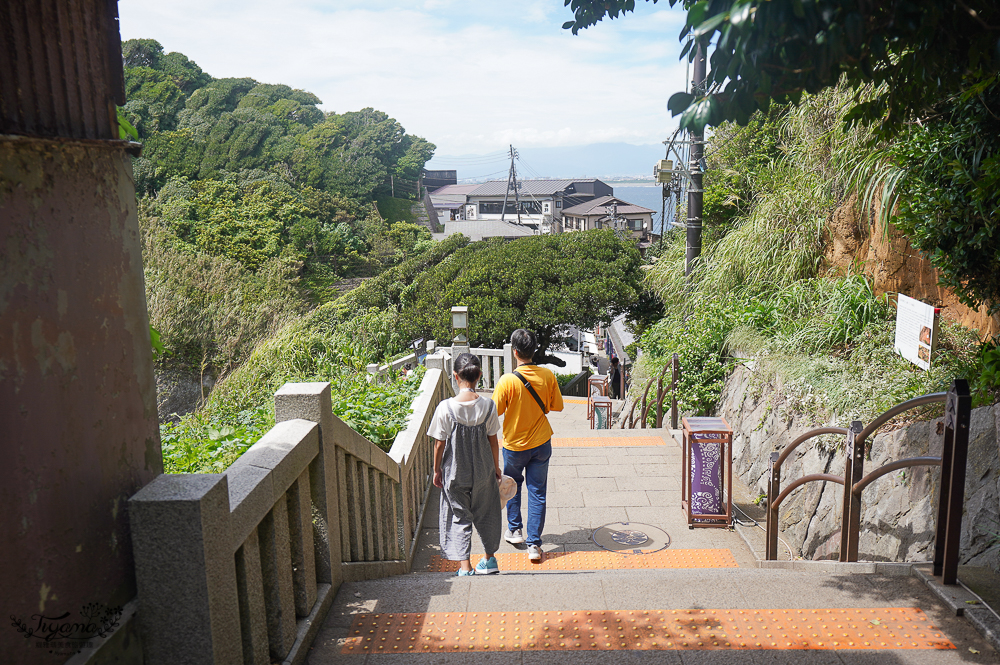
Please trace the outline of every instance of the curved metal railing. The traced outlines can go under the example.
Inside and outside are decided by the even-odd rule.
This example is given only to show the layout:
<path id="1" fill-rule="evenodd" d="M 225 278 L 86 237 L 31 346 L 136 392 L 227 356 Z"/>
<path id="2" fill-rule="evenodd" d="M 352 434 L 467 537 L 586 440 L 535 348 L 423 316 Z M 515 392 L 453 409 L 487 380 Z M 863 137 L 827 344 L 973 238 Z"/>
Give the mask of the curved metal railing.
<path id="1" fill-rule="evenodd" d="M 801 435 L 791 442 L 781 453 L 771 452 L 767 502 L 765 559 L 770 560 L 777 560 L 778 528 L 778 508 L 791 491 L 808 482 L 815 481 L 831 481 L 844 484 L 843 477 L 826 474 L 811 474 L 798 479 L 791 484 L 782 492 L 781 487 L 781 466 L 791 453 L 803 443 L 815 437 L 827 434 L 848 435 L 848 430 L 841 427 L 823 427 L 810 430 Z"/>
<path id="2" fill-rule="evenodd" d="M 637 421 L 634 414 L 636 407 L 641 403 L 638 399 L 634 400 L 627 416 L 623 416 L 620 425 L 621 429 L 635 429 L 638 422 L 640 428 L 645 429 L 648 424 L 649 413 L 653 406 L 657 407 L 656 414 L 655 427 L 659 428 L 663 427 L 663 406 L 667 396 L 671 397 L 670 413 L 672 430 L 678 428 L 678 410 L 676 392 L 680 377 L 679 354 L 674 353 L 670 361 L 666 363 L 657 377 L 651 377 L 643 393 L 639 417 Z M 655 399 L 646 401 L 654 379 L 657 383 L 657 390 Z M 671 370 L 671 382 L 664 388 L 663 379 L 668 369 Z"/>
<path id="3" fill-rule="evenodd" d="M 971 400 L 967 380 L 956 379 L 947 393 L 933 393 L 905 401 L 885 411 L 865 427 L 857 420 L 847 429 L 834 427 L 816 428 L 798 437 L 781 452 L 772 452 L 770 459 L 770 476 L 768 481 L 766 559 L 777 560 L 778 510 L 784 499 L 801 486 L 814 481 L 834 482 L 844 485 L 840 561 L 857 562 L 860 532 L 861 500 L 863 491 L 876 480 L 894 471 L 919 466 L 942 466 L 934 557 L 934 575 L 941 575 L 943 584 L 956 584 L 964 496 Z M 942 402 L 946 404 L 944 440 L 941 457 L 923 456 L 892 461 L 864 475 L 865 441 L 880 427 L 896 416 L 919 406 Z M 844 475 L 812 474 L 797 479 L 782 490 L 780 469 L 783 463 L 794 450 L 807 440 L 824 434 L 837 434 L 846 436 L 846 459 Z"/>

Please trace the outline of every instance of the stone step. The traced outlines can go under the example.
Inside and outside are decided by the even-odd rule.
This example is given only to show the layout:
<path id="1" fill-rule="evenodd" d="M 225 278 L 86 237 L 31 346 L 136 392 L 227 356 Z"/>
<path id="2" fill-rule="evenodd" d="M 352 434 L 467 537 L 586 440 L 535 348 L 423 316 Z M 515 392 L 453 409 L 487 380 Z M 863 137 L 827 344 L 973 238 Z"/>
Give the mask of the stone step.
<path id="1" fill-rule="evenodd" d="M 996 662 L 997 655 L 970 626 L 936 598 L 918 578 L 910 576 L 824 575 L 801 571 L 723 568 L 565 572 L 511 572 L 488 576 L 457 577 L 450 573 L 422 573 L 343 585 L 309 656 L 311 664 L 378 662 L 476 663 L 484 661 L 506 663 L 549 662 L 626 662 L 671 663 L 760 663 L 767 654 L 795 648 L 785 659 L 767 655 L 766 662 L 869 663 L 936 663 Z M 488 626 L 492 635 L 521 624 L 528 637 L 488 648 L 481 647 Z M 727 651 L 689 660 L 705 649 Z M 619 625 L 648 632 L 617 630 Z M 405 627 L 410 633 L 387 632 Z M 449 648 L 434 651 L 435 644 Z"/>

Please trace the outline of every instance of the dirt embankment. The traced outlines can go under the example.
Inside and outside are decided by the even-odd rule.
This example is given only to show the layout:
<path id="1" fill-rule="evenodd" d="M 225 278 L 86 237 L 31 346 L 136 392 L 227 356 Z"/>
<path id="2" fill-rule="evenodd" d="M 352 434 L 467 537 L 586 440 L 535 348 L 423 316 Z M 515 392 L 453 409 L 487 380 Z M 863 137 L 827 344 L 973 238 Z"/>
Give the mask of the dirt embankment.
<path id="1" fill-rule="evenodd" d="M 858 211 L 857 197 L 853 197 L 833 211 L 828 221 L 825 248 L 825 262 L 834 271 L 845 272 L 849 269 L 861 270 L 871 281 L 875 292 L 898 292 L 942 308 L 942 316 L 968 328 L 978 330 L 983 339 L 1000 333 L 1000 315 L 988 316 L 984 308 L 975 310 L 963 305 L 952 291 L 938 285 L 937 270 L 912 247 L 906 237 L 891 225 L 884 232 L 875 222 L 875 216 L 865 219 Z"/>

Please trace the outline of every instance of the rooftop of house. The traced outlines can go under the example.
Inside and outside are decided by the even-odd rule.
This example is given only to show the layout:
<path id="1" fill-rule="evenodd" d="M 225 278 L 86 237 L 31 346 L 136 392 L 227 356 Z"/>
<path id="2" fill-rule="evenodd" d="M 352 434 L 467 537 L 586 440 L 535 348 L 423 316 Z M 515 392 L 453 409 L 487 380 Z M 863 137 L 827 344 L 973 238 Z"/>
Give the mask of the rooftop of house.
<path id="1" fill-rule="evenodd" d="M 461 207 L 466 203 L 468 193 L 478 187 L 478 184 L 467 184 L 457 185 L 443 186 L 431 192 L 430 196 L 432 203 L 435 208 L 445 208 L 447 209 Z"/>
<path id="2" fill-rule="evenodd" d="M 518 190 L 521 195 L 548 196 L 563 192 L 569 187 L 577 183 L 598 182 L 597 179 L 542 179 L 538 180 L 518 180 Z M 503 196 L 507 190 L 508 180 L 487 181 L 468 193 L 469 196 Z"/>
<path id="3" fill-rule="evenodd" d="M 516 224 L 512 222 L 496 220 L 471 220 L 467 221 L 448 221 L 444 223 L 445 230 L 443 234 L 433 234 L 434 239 L 443 239 L 455 233 L 460 233 L 474 241 L 492 237 L 498 237 L 511 238 L 535 235 L 536 231 L 533 226 Z"/>
<path id="4" fill-rule="evenodd" d="M 642 214 L 653 213 L 656 211 L 626 202 L 613 196 L 602 196 L 591 201 L 585 202 L 563 210 L 564 215 L 590 216 L 597 215 L 602 216 L 611 214 L 615 203 L 617 203 L 617 210 L 618 214 Z"/>

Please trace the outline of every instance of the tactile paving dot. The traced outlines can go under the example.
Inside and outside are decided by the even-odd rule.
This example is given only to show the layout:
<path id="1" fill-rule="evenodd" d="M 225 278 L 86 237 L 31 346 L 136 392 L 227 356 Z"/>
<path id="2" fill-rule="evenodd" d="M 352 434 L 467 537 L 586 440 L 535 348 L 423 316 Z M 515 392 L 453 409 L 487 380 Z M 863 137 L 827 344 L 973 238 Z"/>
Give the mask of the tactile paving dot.
<path id="1" fill-rule="evenodd" d="M 540 564 L 531 564 L 526 553 L 496 553 L 496 557 L 501 573 L 506 570 L 595 570 L 685 568 L 716 568 L 739 567 L 730 549 L 676 549 L 655 551 L 638 550 L 641 554 L 601 551 L 547 552 Z M 433 555 L 426 569 L 431 572 L 453 572 L 458 570 L 460 562 L 447 560 L 438 555 Z M 480 558 L 481 554 L 472 556 L 473 562 Z"/>
<path id="2" fill-rule="evenodd" d="M 955 649 L 953 643 L 917 608 L 839 608 L 827 609 L 720 610 L 716 609 L 596 611 L 356 614 L 341 653 L 384 653 L 575 650 L 770 650 L 803 649 L 842 650 Z"/>

